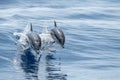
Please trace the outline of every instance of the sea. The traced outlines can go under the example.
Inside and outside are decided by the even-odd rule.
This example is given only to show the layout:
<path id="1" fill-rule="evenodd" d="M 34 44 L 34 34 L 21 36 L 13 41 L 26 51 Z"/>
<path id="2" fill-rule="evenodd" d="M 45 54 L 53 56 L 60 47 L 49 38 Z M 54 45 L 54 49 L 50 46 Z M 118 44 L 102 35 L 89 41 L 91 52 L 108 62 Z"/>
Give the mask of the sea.
<path id="1" fill-rule="evenodd" d="M 0 80 L 120 80 L 120 0 L 0 0 Z M 35 64 L 34 55 L 30 55 L 28 61 L 27 66 L 22 65 L 15 65 L 15 63 L 20 62 L 21 58 L 18 61 L 14 61 L 15 58 L 18 58 L 16 54 L 20 51 L 18 50 L 15 37 L 13 34 L 15 32 L 19 32 L 23 31 L 26 25 L 30 23 L 34 24 L 33 25 L 34 32 L 41 34 L 44 28 L 47 27 L 50 31 L 54 26 L 54 21 L 56 21 L 59 28 L 64 32 L 65 36 L 65 48 L 61 48 L 59 45 L 55 44 L 55 52 L 48 53 L 42 54 L 40 61 Z M 29 67 L 29 63 L 30 64 L 34 65 Z M 24 55 L 23 57 L 25 58 L 28 57 Z"/>

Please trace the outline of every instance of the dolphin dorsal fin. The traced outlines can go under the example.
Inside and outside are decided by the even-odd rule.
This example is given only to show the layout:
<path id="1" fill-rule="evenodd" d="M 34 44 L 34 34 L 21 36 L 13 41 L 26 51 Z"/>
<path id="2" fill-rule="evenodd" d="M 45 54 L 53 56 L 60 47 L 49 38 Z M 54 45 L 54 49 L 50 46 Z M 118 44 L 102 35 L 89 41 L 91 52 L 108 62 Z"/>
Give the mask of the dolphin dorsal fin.
<path id="1" fill-rule="evenodd" d="M 54 26 L 57 27 L 57 24 L 55 20 L 54 22 Z"/>
<path id="2" fill-rule="evenodd" d="M 29 23 L 29 25 L 28 23 L 24 30 L 24 33 L 32 32 L 33 31 L 32 24 L 33 23 Z"/>
<path id="3" fill-rule="evenodd" d="M 29 23 L 30 29 L 28 30 L 33 31 L 32 24 L 31 22 L 30 25 Z"/>

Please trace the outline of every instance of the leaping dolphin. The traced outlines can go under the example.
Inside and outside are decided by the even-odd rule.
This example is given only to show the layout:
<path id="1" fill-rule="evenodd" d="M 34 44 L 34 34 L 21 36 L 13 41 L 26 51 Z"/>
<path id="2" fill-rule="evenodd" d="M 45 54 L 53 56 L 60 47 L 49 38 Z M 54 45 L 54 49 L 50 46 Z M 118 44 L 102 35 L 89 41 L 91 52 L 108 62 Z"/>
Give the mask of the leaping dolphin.
<path id="1" fill-rule="evenodd" d="M 52 32 L 50 32 L 52 37 L 55 41 L 56 42 L 61 45 L 62 48 L 64 48 L 65 38 L 65 36 L 62 30 L 57 27 L 56 21 L 54 21 L 54 28 L 50 31 Z"/>
<path id="2" fill-rule="evenodd" d="M 22 33 L 16 33 L 15 31 L 14 35 L 18 37 L 18 43 L 22 45 L 24 48 L 22 49 L 29 49 L 29 48 L 34 50 L 35 52 L 39 54 L 39 53 L 41 46 L 41 39 L 39 35 L 40 34 L 38 34 L 34 32 L 32 27 L 32 23 L 31 23 L 27 25 Z"/>
<path id="3" fill-rule="evenodd" d="M 40 50 L 41 44 L 41 39 L 38 34 L 37 34 L 33 32 L 32 33 L 28 33 L 27 35 L 29 43 L 31 48 L 35 50 L 37 54 L 38 52 L 38 55 Z"/>
<path id="4" fill-rule="evenodd" d="M 34 32 L 33 31 L 32 24 L 30 22 L 29 28 L 28 26 L 29 32 L 26 33 L 28 34 L 26 34 L 28 38 L 28 42 L 31 48 L 35 50 L 37 54 L 38 52 L 38 55 L 40 50 L 41 44 L 41 39 L 39 35 Z"/>

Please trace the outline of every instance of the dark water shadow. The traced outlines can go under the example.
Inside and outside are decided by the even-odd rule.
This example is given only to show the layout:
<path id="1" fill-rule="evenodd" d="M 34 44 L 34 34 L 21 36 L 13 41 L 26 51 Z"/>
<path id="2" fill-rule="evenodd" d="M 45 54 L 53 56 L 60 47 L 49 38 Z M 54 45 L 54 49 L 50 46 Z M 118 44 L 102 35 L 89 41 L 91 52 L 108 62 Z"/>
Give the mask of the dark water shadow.
<path id="1" fill-rule="evenodd" d="M 39 80 L 38 77 L 39 63 L 39 62 L 36 57 L 31 51 L 29 48 L 28 50 L 25 50 L 20 56 L 20 61 L 21 59 L 20 64 L 20 66 L 25 74 L 25 79 L 28 80 Z"/>
<path id="2" fill-rule="evenodd" d="M 49 54 L 47 55 L 46 56 L 46 60 L 45 58 L 46 62 L 46 74 L 47 72 L 46 80 L 67 80 L 67 75 L 63 73 L 61 73 L 61 66 L 60 68 L 61 62 L 56 59 L 58 58 L 55 58 L 54 54 Z"/>
<path id="3" fill-rule="evenodd" d="M 20 60 L 19 62 L 20 66 L 19 66 L 23 71 L 25 75 L 25 80 L 42 80 L 42 76 L 41 78 L 39 73 L 39 75 L 37 74 L 41 71 L 39 71 L 40 65 L 42 65 L 40 61 L 40 59 L 39 60 L 38 58 L 30 49 L 26 49 L 28 50 L 25 50 L 21 52 L 19 52 Z M 46 80 L 67 80 L 67 75 L 63 73 L 62 74 L 61 68 L 61 64 L 60 59 L 56 58 L 54 53 L 49 53 L 44 55 L 46 56 L 44 57 L 43 56 L 42 58 L 45 58 L 43 59 L 45 60 L 44 63 L 46 65 L 41 67 L 45 67 L 45 74 L 46 74 L 48 75 L 44 75 L 45 79 Z M 40 55 L 40 58 L 41 58 L 41 57 Z"/>

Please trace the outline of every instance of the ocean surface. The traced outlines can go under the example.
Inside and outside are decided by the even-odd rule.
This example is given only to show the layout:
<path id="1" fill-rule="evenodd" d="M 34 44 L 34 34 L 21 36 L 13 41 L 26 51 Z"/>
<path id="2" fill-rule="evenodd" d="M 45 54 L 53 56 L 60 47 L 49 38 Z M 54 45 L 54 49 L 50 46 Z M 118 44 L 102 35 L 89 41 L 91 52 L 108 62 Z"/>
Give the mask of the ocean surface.
<path id="1" fill-rule="evenodd" d="M 0 0 L 0 80 L 120 80 L 120 0 Z M 41 33 L 44 27 L 48 27 L 49 30 L 53 28 L 54 24 L 53 25 L 54 20 L 56 20 L 58 27 L 62 29 L 66 37 L 65 48 L 63 49 L 58 45 L 56 45 L 56 52 L 54 52 L 50 54 L 43 54 L 40 61 L 36 66 L 32 67 L 21 69 L 22 66 L 16 66 L 14 60 L 16 57 L 17 51 L 17 45 L 16 45 L 13 33 L 22 31 L 27 24 L 29 23 L 33 23 L 33 27 L 36 32 Z M 29 74 L 29 72 L 35 74 L 34 76 L 28 76 L 25 74 Z M 31 59 L 33 59 L 32 56 Z M 38 71 L 38 73 L 35 72 Z M 34 71 L 31 70 L 36 70 Z"/>

